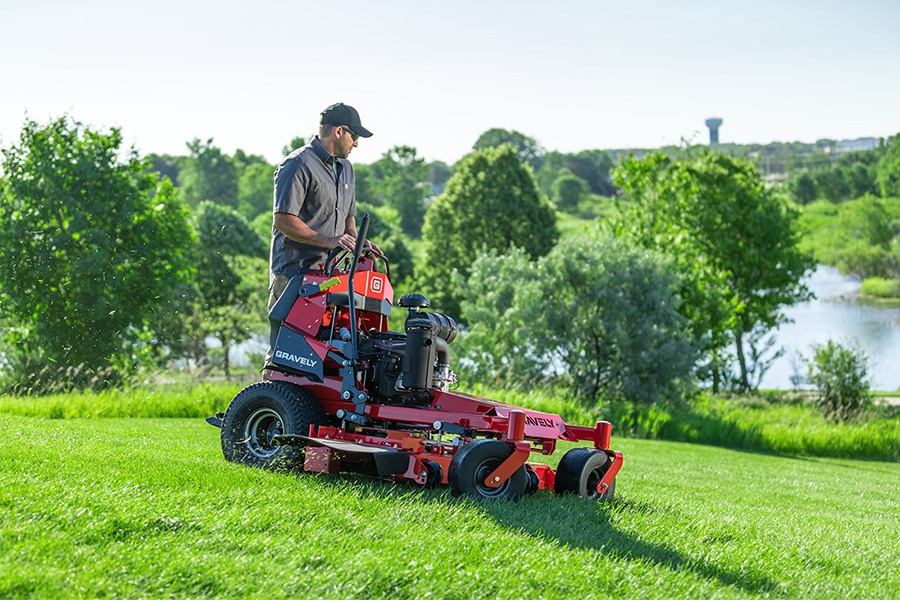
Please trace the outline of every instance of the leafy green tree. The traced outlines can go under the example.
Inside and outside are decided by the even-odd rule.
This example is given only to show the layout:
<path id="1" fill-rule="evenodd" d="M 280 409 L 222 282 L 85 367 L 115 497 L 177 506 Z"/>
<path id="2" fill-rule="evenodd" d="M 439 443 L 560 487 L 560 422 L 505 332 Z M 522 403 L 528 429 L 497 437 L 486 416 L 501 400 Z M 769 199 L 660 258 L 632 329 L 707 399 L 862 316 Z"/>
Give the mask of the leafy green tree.
<path id="1" fill-rule="evenodd" d="M 716 392 L 724 385 L 723 374 L 730 371 L 730 357 L 726 349 L 729 342 L 728 325 L 731 308 L 724 275 L 705 251 L 698 236 L 688 235 L 688 224 L 681 222 L 687 219 L 690 211 L 687 192 L 692 184 L 690 176 L 678 167 L 678 163 L 662 152 L 654 152 L 640 159 L 630 156 L 624 157 L 614 174 L 615 180 L 625 194 L 619 217 L 613 220 L 612 225 L 617 236 L 624 236 L 651 250 L 661 251 L 672 257 L 676 270 L 681 274 L 682 285 L 680 293 L 684 301 L 680 310 L 691 323 L 695 337 L 703 340 L 707 363 L 700 367 L 698 374 L 703 380 L 710 380 Z"/>
<path id="2" fill-rule="evenodd" d="M 425 213 L 425 199 L 430 190 L 430 186 L 427 181 L 428 167 L 423 159 L 417 156 L 416 148 L 408 146 L 397 146 L 387 151 L 378 163 L 382 178 L 378 186 L 385 206 L 393 208 L 400 216 L 400 226 L 403 233 L 413 238 L 420 237 L 423 218 Z"/>
<path id="3" fill-rule="evenodd" d="M 272 210 L 275 166 L 270 163 L 262 156 L 248 154 L 239 148 L 231 159 L 237 175 L 237 210 L 247 221 L 251 221 L 263 213 L 270 214 Z"/>
<path id="4" fill-rule="evenodd" d="M 574 174 L 587 182 L 592 193 L 603 196 L 611 196 L 615 193 L 615 189 L 610 180 L 610 173 L 613 167 L 612 160 L 607 152 L 599 150 L 586 150 L 573 155 L 569 155 L 566 159 L 566 167 Z"/>
<path id="5" fill-rule="evenodd" d="M 360 164 L 354 164 L 355 188 L 355 196 L 357 205 L 364 204 L 375 207 L 379 207 L 383 205 L 384 198 L 380 195 L 379 186 L 382 175 L 377 163 L 372 165 Z"/>
<path id="6" fill-rule="evenodd" d="M 473 151 L 478 151 L 490 148 L 495 148 L 507 143 L 514 147 L 520 160 L 530 165 L 535 172 L 539 170 L 546 152 L 536 140 L 515 130 L 507 130 L 499 128 L 492 128 L 481 134 L 473 146 Z"/>
<path id="7" fill-rule="evenodd" d="M 685 318 L 678 313 L 677 275 L 662 255 L 631 247 L 605 231 L 587 235 L 563 238 L 549 254 L 533 262 L 523 250 L 515 249 L 500 257 L 494 252 L 482 255 L 474 262 L 469 283 L 471 291 L 463 302 L 463 317 L 472 325 L 459 343 L 474 374 L 481 379 L 517 383 L 525 387 L 556 378 L 591 400 L 602 395 L 649 403 L 665 398 L 678 400 L 688 390 L 697 352 Z"/>
<path id="8" fill-rule="evenodd" d="M 123 152 L 121 131 L 115 128 L 106 133 L 95 131 L 65 116 L 43 126 L 29 120 L 24 123 L 19 144 L 3 151 L 3 182 L 0 203 L 0 287 L 7 298 L 0 309 L 16 327 L 7 333 L 15 349 L 10 366 L 22 382 L 36 367 L 51 364 L 89 374 L 115 366 L 126 370 L 151 313 L 170 299 L 176 287 L 188 279 L 191 267 L 188 252 L 192 239 L 187 212 L 168 179 L 159 180 L 133 148 Z"/>
<path id="9" fill-rule="evenodd" d="M 810 294 L 800 280 L 813 265 L 812 258 L 798 249 L 797 215 L 777 193 L 767 187 L 752 163 L 711 150 L 702 150 L 695 156 L 676 160 L 660 153 L 652 153 L 641 160 L 627 158 L 617 172 L 617 181 L 627 193 L 631 201 L 616 225 L 617 233 L 633 238 L 645 247 L 663 249 L 674 257 L 685 284 L 681 291 L 685 301 L 684 313 L 693 321 L 696 333 L 707 335 L 714 389 L 723 381 L 723 374 L 730 371 L 725 345 L 733 342 L 739 373 L 738 385 L 743 389 L 751 389 L 745 344 L 752 339 L 761 339 L 758 329 L 771 330 L 784 321 L 783 307 L 808 299 Z"/>
<path id="10" fill-rule="evenodd" d="M 204 322 L 203 332 L 218 339 L 222 345 L 225 375 L 230 375 L 229 348 L 251 337 L 254 331 L 263 331 L 268 282 L 265 243 L 249 225 L 244 218 L 233 209 L 209 201 L 200 203 L 196 218 L 198 241 L 196 248 L 197 258 L 197 283 Z"/>
<path id="11" fill-rule="evenodd" d="M 813 176 L 815 180 L 817 190 L 826 198 L 832 202 L 842 202 L 850 198 L 851 192 L 850 187 L 840 170 L 833 168 L 829 168 L 816 171 Z"/>
<path id="12" fill-rule="evenodd" d="M 238 174 L 232 159 L 212 144 L 214 140 L 210 138 L 205 143 L 196 138 L 187 144 L 191 154 L 184 162 L 180 175 L 182 189 L 189 206 L 196 207 L 202 201 L 211 201 L 234 208 L 238 207 Z"/>
<path id="13" fill-rule="evenodd" d="M 301 148 L 306 145 L 306 138 L 298 136 L 291 139 L 290 143 L 283 147 L 281 152 L 283 156 L 286 156 L 296 149 Z"/>
<path id="14" fill-rule="evenodd" d="M 556 151 L 546 153 L 540 169 L 535 172 L 535 176 L 540 192 L 548 197 L 553 197 L 553 184 L 559 176 L 561 172 L 567 171 L 571 172 L 566 165 L 566 155 Z"/>
<path id="15" fill-rule="evenodd" d="M 896 134 L 889 139 L 886 150 L 884 154 L 879 161 L 876 168 L 876 175 L 882 198 L 895 197 L 900 197 L 900 134 Z"/>
<path id="16" fill-rule="evenodd" d="M 863 277 L 890 276 L 893 268 L 892 243 L 897 229 L 892 223 L 890 215 L 880 199 L 868 195 L 842 206 L 841 217 L 837 227 L 841 248 L 837 264 L 842 271 Z"/>
<path id="17" fill-rule="evenodd" d="M 860 162 L 857 162 L 843 169 L 843 175 L 849 189 L 851 198 L 858 198 L 869 194 L 874 195 L 878 193 L 874 165 L 870 166 Z"/>
<path id="18" fill-rule="evenodd" d="M 164 155 L 150 154 L 147 158 L 151 166 L 151 170 L 156 172 L 160 175 L 169 178 L 173 185 L 178 187 L 179 183 L 179 175 L 183 158 L 169 155 Z"/>
<path id="19" fill-rule="evenodd" d="M 271 215 L 273 207 L 274 166 L 264 162 L 258 162 L 246 166 L 239 172 L 238 183 L 238 199 L 237 210 L 246 220 L 251 221 L 261 214 Z"/>
<path id="20" fill-rule="evenodd" d="M 587 183 L 591 193 L 603 196 L 612 196 L 616 192 L 610 178 L 610 173 L 613 165 L 612 160 L 608 153 L 600 150 L 587 150 L 574 154 L 565 154 L 557 152 L 550 152 L 546 154 L 540 169 L 535 173 L 541 191 L 548 196 L 553 197 L 553 184 L 560 175 L 565 172 L 573 174 Z"/>
<path id="21" fill-rule="evenodd" d="M 443 192 L 446 183 L 452 175 L 452 171 L 449 165 L 441 161 L 434 161 L 428 164 L 429 171 L 427 180 L 431 185 L 431 191 L 433 195 L 437 195 Z"/>
<path id="22" fill-rule="evenodd" d="M 462 302 L 462 317 L 469 325 L 454 346 L 464 360 L 457 361 L 459 373 L 468 378 L 493 384 L 504 383 L 524 388 L 546 381 L 552 376 L 550 366 L 554 356 L 540 354 L 535 349 L 538 334 L 536 330 L 543 322 L 543 315 L 536 324 L 531 322 L 531 316 L 536 310 L 535 305 L 541 305 L 542 289 L 541 274 L 527 252 L 520 248 L 514 247 L 503 253 L 494 248 L 478 256 L 473 262 L 467 284 L 467 292 Z"/>
<path id="23" fill-rule="evenodd" d="M 816 183 L 812 176 L 806 172 L 802 172 L 791 182 L 791 190 L 797 202 L 803 205 L 813 202 L 817 196 L 817 192 Z"/>
<path id="24" fill-rule="evenodd" d="M 463 158 L 448 183 L 445 193 L 437 197 L 425 215 L 420 260 L 416 267 L 416 278 L 431 297 L 432 305 L 452 315 L 459 315 L 459 304 L 462 299 L 461 282 L 469 275 L 471 262 L 479 252 L 493 249 L 504 252 L 512 246 L 522 247 L 532 258 L 548 253 L 559 237 L 554 209 L 547 199 L 540 196 L 531 170 L 521 162 L 515 149 L 507 145 L 475 152 Z"/>
<path id="25" fill-rule="evenodd" d="M 364 214 L 368 214 L 370 218 L 367 239 L 374 241 L 390 262 L 391 276 L 395 289 L 405 281 L 412 276 L 414 267 L 412 253 L 401 230 L 401 218 L 397 211 L 389 207 L 383 206 L 375 207 L 362 203 L 357 203 L 357 224 L 361 223 Z"/>
<path id="26" fill-rule="evenodd" d="M 570 212 L 577 211 L 580 202 L 589 196 L 590 192 L 590 188 L 586 182 L 566 169 L 561 169 L 553 185 L 553 193 L 552 197 L 558 209 L 563 211 Z"/>

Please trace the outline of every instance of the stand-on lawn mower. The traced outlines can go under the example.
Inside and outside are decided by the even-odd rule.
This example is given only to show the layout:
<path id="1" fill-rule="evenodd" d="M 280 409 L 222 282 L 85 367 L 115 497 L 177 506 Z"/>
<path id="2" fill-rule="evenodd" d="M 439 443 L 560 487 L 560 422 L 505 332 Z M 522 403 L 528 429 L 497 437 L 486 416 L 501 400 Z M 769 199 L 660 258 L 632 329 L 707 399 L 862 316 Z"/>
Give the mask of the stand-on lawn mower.
<path id="1" fill-rule="evenodd" d="M 227 460 L 265 468 L 296 468 L 319 473 L 355 472 L 432 487 L 448 483 L 453 494 L 492 499 L 517 499 L 542 488 L 599 500 L 612 499 L 623 454 L 610 449 L 611 424 L 602 420 L 593 427 L 569 426 L 558 416 L 452 391 L 457 376 L 450 370 L 449 346 L 457 334 L 456 322 L 446 315 L 422 310 L 430 306 L 426 296 L 411 293 L 400 298 L 399 305 L 408 310 L 404 333 L 388 331 L 388 317 L 394 299 L 386 257 L 365 244 L 369 215 L 364 216 L 354 252 L 330 256 L 320 272 L 292 278 L 282 296 L 270 311 L 272 358 L 266 366 L 270 379 L 251 384 L 236 395 L 226 411 L 206 420 L 221 428 L 221 446 Z M 531 454 L 550 455 L 559 441 L 591 443 L 591 447 L 576 447 L 566 452 L 555 469 L 543 464 L 526 462 Z"/>

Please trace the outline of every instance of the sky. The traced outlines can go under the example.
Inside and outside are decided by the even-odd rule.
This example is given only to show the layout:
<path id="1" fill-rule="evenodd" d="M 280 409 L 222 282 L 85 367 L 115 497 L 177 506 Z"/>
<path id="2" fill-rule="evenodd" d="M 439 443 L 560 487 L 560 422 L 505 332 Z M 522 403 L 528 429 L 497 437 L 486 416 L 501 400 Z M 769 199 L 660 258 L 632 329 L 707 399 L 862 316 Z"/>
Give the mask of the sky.
<path id="1" fill-rule="evenodd" d="M 66 115 L 94 129 L 121 128 L 126 144 L 143 153 L 188 155 L 187 142 L 209 139 L 229 155 L 238 149 L 278 162 L 282 149 L 296 136 L 308 138 L 316 132 L 320 111 L 336 101 L 353 105 L 374 137 L 361 140 L 350 159 L 362 163 L 374 162 L 393 146 L 413 146 L 424 159 L 453 163 L 469 151 L 481 133 L 493 127 L 515 130 L 535 139 L 546 149 L 570 153 L 588 149 L 643 148 L 708 141 L 707 118 L 721 117 L 720 141 L 744 144 L 889 136 L 900 132 L 900 3 L 896 0 L 615 1 L 599 0 L 345 0 L 341 2 L 196 0 L 0 0 L 0 148 L 16 145 L 26 117 L 42 124 Z"/>

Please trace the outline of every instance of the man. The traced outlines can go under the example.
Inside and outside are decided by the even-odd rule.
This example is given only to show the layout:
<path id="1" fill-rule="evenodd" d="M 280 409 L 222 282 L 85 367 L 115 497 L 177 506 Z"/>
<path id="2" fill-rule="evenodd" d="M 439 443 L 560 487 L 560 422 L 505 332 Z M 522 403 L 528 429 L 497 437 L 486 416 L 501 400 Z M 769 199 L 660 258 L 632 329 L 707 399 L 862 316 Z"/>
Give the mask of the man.
<path id="1" fill-rule="evenodd" d="M 318 135 L 307 145 L 290 153 L 275 170 L 273 232 L 270 253 L 270 278 L 268 308 L 270 312 L 284 291 L 292 277 L 319 269 L 332 249 L 341 248 L 352 251 L 355 247 L 357 231 L 355 225 L 355 180 L 352 166 L 347 158 L 361 137 L 369 138 L 373 134 L 362 126 L 358 112 L 352 107 L 343 103 L 337 103 L 326 108 L 321 114 Z M 275 349 L 269 347 L 264 364 L 270 363 Z M 269 371 L 264 370 L 263 378 L 268 379 Z"/>
<path id="2" fill-rule="evenodd" d="M 355 211 L 355 181 L 352 165 L 347 159 L 353 148 L 358 147 L 358 139 L 371 137 L 372 133 L 362 126 L 358 112 L 352 107 L 343 103 L 337 103 L 326 108 L 321 115 L 318 135 L 307 145 L 290 153 L 277 168 L 275 174 L 273 232 L 270 254 L 270 294 L 268 306 L 270 310 L 281 295 L 291 277 L 318 269 L 332 249 L 341 248 L 353 251 L 356 242 Z"/>

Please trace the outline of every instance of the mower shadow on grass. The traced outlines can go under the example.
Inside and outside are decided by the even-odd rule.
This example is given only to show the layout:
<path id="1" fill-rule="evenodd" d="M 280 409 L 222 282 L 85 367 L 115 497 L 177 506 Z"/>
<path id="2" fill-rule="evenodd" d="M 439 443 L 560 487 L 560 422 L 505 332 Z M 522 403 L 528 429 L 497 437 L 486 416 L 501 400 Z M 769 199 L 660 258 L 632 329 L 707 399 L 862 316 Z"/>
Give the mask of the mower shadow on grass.
<path id="1" fill-rule="evenodd" d="M 755 594 L 779 591 L 779 583 L 760 572 L 750 569 L 738 572 L 687 556 L 664 544 L 637 537 L 618 528 L 616 521 L 630 520 L 630 517 L 657 513 L 676 514 L 676 510 L 666 505 L 656 505 L 619 498 L 610 502 L 591 502 L 575 496 L 562 497 L 542 490 L 517 502 L 502 501 L 494 502 L 452 497 L 447 489 L 423 489 L 411 484 L 405 485 L 364 478 L 349 473 L 319 478 L 322 483 L 360 497 L 375 497 L 387 501 L 408 499 L 414 496 L 425 506 L 443 507 L 465 505 L 479 512 L 511 532 L 528 536 L 538 541 L 552 540 L 565 546 L 591 551 L 621 559 L 642 561 L 674 572 L 691 573 L 702 579 Z M 715 538 L 728 537 L 727 532 Z M 297 473 L 301 478 L 311 475 Z"/>
<path id="2" fill-rule="evenodd" d="M 689 557 L 664 544 L 640 538 L 617 528 L 616 521 L 627 519 L 629 514 L 644 513 L 676 513 L 672 508 L 631 501 L 622 497 L 607 503 L 592 503 L 575 497 L 562 499 L 542 494 L 527 498 L 518 504 L 505 506 L 485 504 L 483 509 L 493 516 L 498 523 L 541 539 L 554 539 L 567 546 L 594 551 L 624 559 L 641 561 L 677 572 L 690 572 L 705 580 L 740 589 L 753 594 L 777 591 L 780 585 L 759 571 L 747 570 L 740 572 L 729 570 L 708 562 Z"/>

